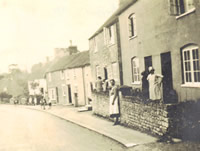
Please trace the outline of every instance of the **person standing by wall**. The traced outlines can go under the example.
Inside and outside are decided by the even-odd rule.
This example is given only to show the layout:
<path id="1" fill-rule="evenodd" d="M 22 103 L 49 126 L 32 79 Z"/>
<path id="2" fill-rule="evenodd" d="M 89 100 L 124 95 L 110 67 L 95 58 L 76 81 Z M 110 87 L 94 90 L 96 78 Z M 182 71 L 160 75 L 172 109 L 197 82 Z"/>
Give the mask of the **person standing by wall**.
<path id="1" fill-rule="evenodd" d="M 162 86 L 162 81 L 163 75 L 153 73 L 155 72 L 154 68 L 150 66 L 149 69 L 149 73 L 150 73 L 147 78 L 147 79 L 149 83 L 149 96 L 150 100 L 156 101 L 160 101 L 162 97 L 162 88 L 161 90 Z"/>
<path id="2" fill-rule="evenodd" d="M 116 85 L 115 84 L 115 80 L 113 79 L 111 80 L 110 81 L 111 86 L 110 95 L 110 103 L 109 110 L 110 116 L 111 118 L 115 118 L 115 122 L 114 125 L 120 124 L 119 123 L 120 111 L 119 102 L 119 98 L 118 89 Z"/>
<path id="3" fill-rule="evenodd" d="M 149 73 L 148 70 L 146 70 L 141 73 L 142 77 L 142 91 L 143 97 L 145 100 L 149 98 L 149 84 L 147 78 Z"/>
<path id="4" fill-rule="evenodd" d="M 99 75 L 97 78 L 96 84 L 96 88 L 97 92 L 101 92 L 103 89 L 103 84 L 102 79 Z"/>

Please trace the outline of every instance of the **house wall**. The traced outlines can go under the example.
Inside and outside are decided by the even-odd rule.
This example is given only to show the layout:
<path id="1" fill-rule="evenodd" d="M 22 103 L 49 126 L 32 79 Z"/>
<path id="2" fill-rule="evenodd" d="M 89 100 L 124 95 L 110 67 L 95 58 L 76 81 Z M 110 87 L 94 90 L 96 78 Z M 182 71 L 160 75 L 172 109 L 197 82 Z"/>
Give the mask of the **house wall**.
<path id="1" fill-rule="evenodd" d="M 108 75 L 108 79 L 115 79 L 117 84 L 120 84 L 120 63 L 121 63 L 119 51 L 120 51 L 119 38 L 118 40 L 119 34 L 117 31 L 118 27 L 118 23 L 114 23 L 114 44 L 110 45 L 111 44 L 105 44 L 104 41 L 105 36 L 103 30 L 97 35 L 91 39 L 89 40 L 90 50 L 90 60 L 91 68 L 92 80 L 94 83 L 97 79 L 96 68 L 96 66 L 99 66 L 100 70 L 99 74 L 102 78 L 103 79 L 105 78 L 104 73 L 104 68 L 107 68 Z M 95 53 L 95 46 L 94 38 L 96 41 L 97 46 L 97 50 Z M 116 69 L 113 69 L 112 66 L 113 63 L 116 63 Z"/>
<path id="2" fill-rule="evenodd" d="M 42 87 L 44 94 L 47 90 L 47 88 L 46 79 L 36 79 L 32 81 L 28 81 L 28 85 L 29 95 L 40 95 L 41 93 L 41 89 Z M 38 86 L 34 89 L 32 88 L 31 83 L 33 82 L 38 83 Z"/>
<path id="3" fill-rule="evenodd" d="M 66 89 L 69 84 L 71 88 L 72 104 L 74 104 L 76 106 L 82 106 L 88 104 L 88 98 L 91 98 L 91 94 L 90 85 L 91 75 L 90 66 L 86 66 L 86 67 L 75 68 L 71 69 L 67 69 L 65 70 L 66 82 Z M 66 94 L 67 101 L 69 104 L 69 97 L 68 90 Z M 77 93 L 77 98 L 76 96 Z"/>
<path id="4" fill-rule="evenodd" d="M 171 52 L 172 71 L 173 87 L 177 92 L 179 101 L 190 100 L 196 100 L 200 98 L 200 88 L 188 87 L 182 87 L 181 62 L 181 53 L 180 49 L 185 45 L 190 43 L 194 43 L 200 46 L 200 28 L 198 28 L 200 24 L 200 20 L 198 19 L 200 16 L 200 3 L 198 0 L 194 0 L 194 4 L 196 9 L 193 13 L 189 14 L 178 19 L 176 19 L 176 16 L 171 16 L 169 13 L 169 8 L 168 1 L 153 0 L 149 1 L 143 0 L 139 0 L 119 15 L 120 33 L 123 68 L 123 80 L 124 84 L 129 86 L 136 87 L 141 87 L 141 85 L 132 85 L 131 66 L 131 58 L 135 56 L 139 58 L 140 70 L 140 74 L 144 69 L 144 57 L 148 56 L 152 56 L 152 63 L 156 73 L 161 73 L 161 61 L 160 54 L 166 52 Z M 128 30 L 128 18 L 131 13 L 135 13 L 136 17 L 136 24 L 137 36 L 129 41 Z"/>
<path id="5" fill-rule="evenodd" d="M 49 95 L 52 95 L 50 91 L 53 89 L 53 91 L 58 91 L 56 92 L 55 93 L 55 99 L 52 100 L 52 103 L 65 104 L 67 103 L 66 98 L 67 97 L 63 95 L 63 90 L 62 85 L 65 84 L 65 79 L 63 78 L 62 80 L 61 77 L 60 71 L 54 71 L 56 72 L 51 72 L 51 80 L 50 82 L 47 75 L 47 80 L 48 94 L 50 99 L 53 98 Z"/>

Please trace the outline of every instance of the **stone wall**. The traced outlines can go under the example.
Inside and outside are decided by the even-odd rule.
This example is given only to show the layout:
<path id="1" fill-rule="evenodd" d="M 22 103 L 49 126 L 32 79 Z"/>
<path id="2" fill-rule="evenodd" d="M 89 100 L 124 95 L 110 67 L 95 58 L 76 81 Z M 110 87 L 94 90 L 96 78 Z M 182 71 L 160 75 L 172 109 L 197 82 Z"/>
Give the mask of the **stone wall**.
<path id="1" fill-rule="evenodd" d="M 165 104 L 153 102 L 147 102 L 143 101 L 138 97 L 125 97 L 120 94 L 120 108 L 121 116 L 120 121 L 121 125 L 122 125 L 155 135 L 161 136 L 165 135 L 169 135 L 175 137 L 187 140 L 188 139 L 196 139 L 194 140 L 200 139 L 200 102 L 187 102 L 176 104 Z M 110 119 L 109 114 L 109 97 L 107 93 L 101 93 L 93 92 L 93 113 L 100 116 Z"/>

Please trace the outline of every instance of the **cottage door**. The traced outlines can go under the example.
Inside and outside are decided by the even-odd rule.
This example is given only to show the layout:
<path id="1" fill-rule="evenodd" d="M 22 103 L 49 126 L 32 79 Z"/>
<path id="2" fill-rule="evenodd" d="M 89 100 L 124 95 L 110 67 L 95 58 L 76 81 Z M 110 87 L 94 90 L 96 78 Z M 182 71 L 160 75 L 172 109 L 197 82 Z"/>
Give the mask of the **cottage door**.
<path id="1" fill-rule="evenodd" d="M 69 103 L 72 103 L 71 90 L 71 86 L 70 85 L 66 86 L 68 87 L 68 97 Z"/>
<path id="2" fill-rule="evenodd" d="M 174 99 L 173 101 L 173 94 L 174 96 L 173 91 L 174 93 L 173 89 L 172 72 L 171 57 L 171 53 L 169 52 L 165 53 L 162 53 L 161 56 L 161 61 L 162 75 L 164 76 L 163 79 L 163 99 L 164 103 L 173 103 Z"/>
<path id="3" fill-rule="evenodd" d="M 146 56 L 148 57 L 144 57 L 145 71 L 148 71 L 148 67 L 152 66 L 152 56 Z M 145 95 L 146 98 L 149 98 L 149 85 L 147 80 L 145 81 L 142 82 L 147 84 L 145 84 L 145 88 L 144 88 L 146 92 Z M 145 78 L 146 79 L 148 74 L 147 74 Z"/>

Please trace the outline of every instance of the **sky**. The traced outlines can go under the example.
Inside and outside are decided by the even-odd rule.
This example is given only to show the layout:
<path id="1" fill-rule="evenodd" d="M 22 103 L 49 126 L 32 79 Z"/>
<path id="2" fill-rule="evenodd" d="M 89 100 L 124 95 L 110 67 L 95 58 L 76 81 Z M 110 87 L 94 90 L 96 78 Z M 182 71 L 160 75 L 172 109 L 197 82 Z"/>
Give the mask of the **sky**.
<path id="1" fill-rule="evenodd" d="M 94 34 L 98 29 L 112 14 L 116 10 L 118 6 L 118 0 L 0 0 L 0 73 L 8 71 L 8 65 L 13 64 L 18 64 L 21 68 L 25 69 L 30 70 L 32 65 L 40 62 L 44 62 L 47 56 L 54 56 L 54 48 L 67 48 L 70 44 L 69 40 L 72 40 L 72 44 L 77 46 L 80 51 L 87 50 L 89 49 L 89 45 L 88 38 Z"/>

